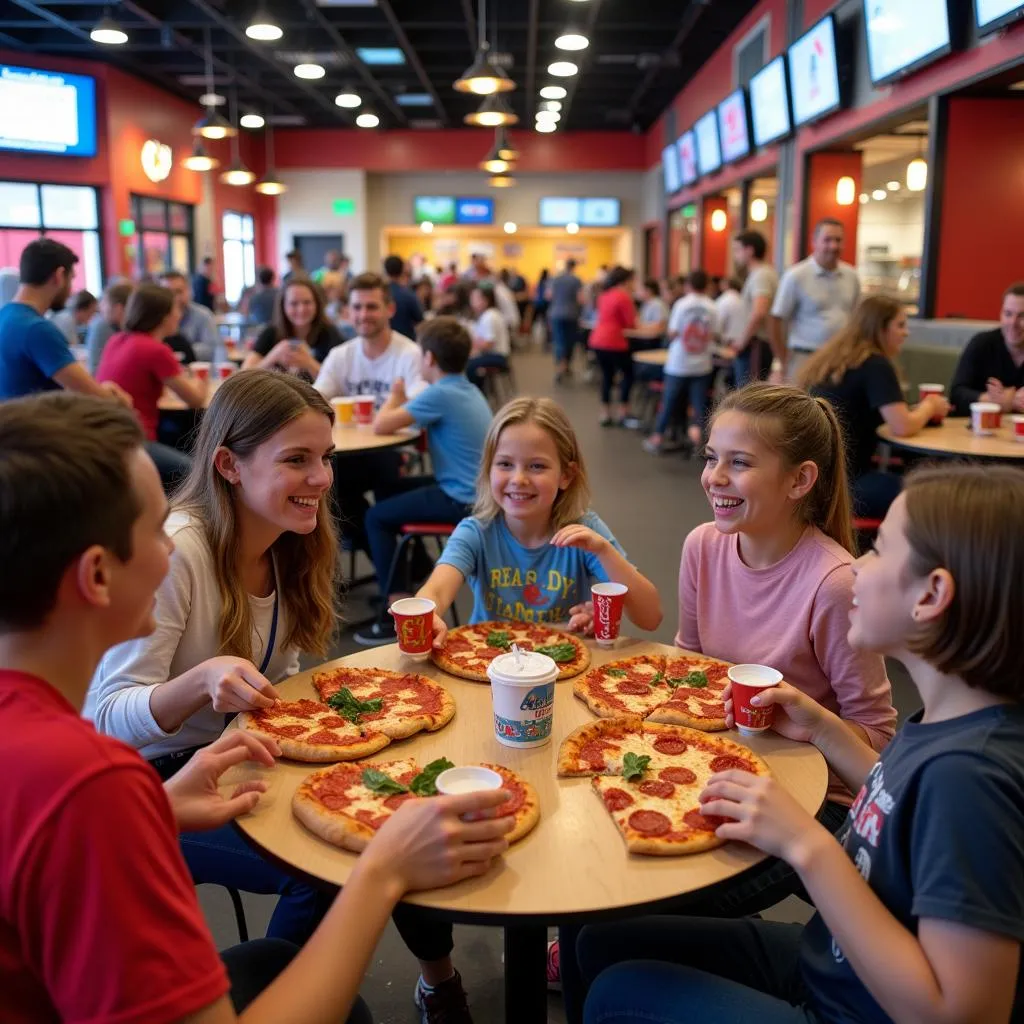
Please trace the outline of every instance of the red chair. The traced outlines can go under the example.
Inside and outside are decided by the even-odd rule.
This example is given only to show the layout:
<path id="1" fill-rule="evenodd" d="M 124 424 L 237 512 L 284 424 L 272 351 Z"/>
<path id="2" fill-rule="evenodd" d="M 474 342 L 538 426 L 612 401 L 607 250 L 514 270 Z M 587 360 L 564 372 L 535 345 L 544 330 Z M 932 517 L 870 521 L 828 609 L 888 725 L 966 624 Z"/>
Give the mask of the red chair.
<path id="1" fill-rule="evenodd" d="M 862 551 L 869 546 L 877 534 L 882 523 L 882 519 L 863 517 L 854 517 L 853 525 L 857 540 L 857 545 L 858 551 Z"/>

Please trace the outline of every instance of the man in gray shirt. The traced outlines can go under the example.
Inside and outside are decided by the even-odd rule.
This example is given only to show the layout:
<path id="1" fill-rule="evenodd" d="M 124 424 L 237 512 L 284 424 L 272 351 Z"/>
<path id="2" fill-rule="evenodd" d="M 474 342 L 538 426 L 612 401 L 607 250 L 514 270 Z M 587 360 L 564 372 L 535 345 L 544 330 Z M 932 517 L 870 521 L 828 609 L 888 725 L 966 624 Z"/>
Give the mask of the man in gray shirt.
<path id="1" fill-rule="evenodd" d="M 212 311 L 192 301 L 189 280 L 178 270 L 169 270 L 162 273 L 160 283 L 171 290 L 182 314 L 178 332 L 189 342 L 199 360 L 208 362 L 223 361 L 225 357 L 225 351 Z"/>
<path id="2" fill-rule="evenodd" d="M 844 227 L 837 219 L 825 218 L 814 227 L 812 255 L 788 269 L 781 279 L 771 312 L 771 336 L 775 359 L 772 365 L 772 381 L 781 383 L 783 379 L 792 380 L 806 358 L 847 325 L 860 296 L 860 283 L 854 268 L 840 260 L 844 237 Z"/>
<path id="3" fill-rule="evenodd" d="M 549 282 L 548 295 L 550 302 L 548 314 L 556 365 L 556 383 L 560 383 L 571 373 L 570 366 L 573 353 L 579 338 L 580 298 L 583 286 L 581 281 L 574 273 L 576 261 L 568 258 L 564 270 Z"/>
<path id="4" fill-rule="evenodd" d="M 771 352 L 767 339 L 769 314 L 778 284 L 778 277 L 775 269 L 765 262 L 767 243 L 763 235 L 750 229 L 737 235 L 733 243 L 733 262 L 737 268 L 746 272 L 741 296 L 746 308 L 746 325 L 738 338 L 731 344 L 734 354 L 733 366 L 735 386 L 739 388 L 752 380 L 766 378 L 769 368 Z"/>
<path id="5" fill-rule="evenodd" d="M 90 322 L 86 340 L 88 372 L 96 375 L 106 344 L 114 334 L 122 330 L 122 325 L 126 304 L 133 290 L 132 282 L 125 279 L 117 279 L 107 285 L 100 300 L 99 315 Z"/>

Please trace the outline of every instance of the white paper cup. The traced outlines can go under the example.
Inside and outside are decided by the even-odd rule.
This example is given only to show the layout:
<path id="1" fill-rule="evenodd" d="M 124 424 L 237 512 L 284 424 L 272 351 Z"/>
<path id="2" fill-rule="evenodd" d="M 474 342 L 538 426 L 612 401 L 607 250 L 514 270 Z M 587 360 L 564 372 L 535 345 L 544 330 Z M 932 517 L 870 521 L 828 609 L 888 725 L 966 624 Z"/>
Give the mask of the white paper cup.
<path id="1" fill-rule="evenodd" d="M 439 774 L 435 782 L 439 794 L 452 795 L 465 793 L 500 789 L 504 782 L 501 775 L 491 769 L 478 765 L 469 765 L 450 768 Z M 479 820 L 496 817 L 501 807 L 464 815 L 463 820 Z"/>
<path id="2" fill-rule="evenodd" d="M 518 657 L 514 652 L 496 656 L 487 669 L 491 685 L 495 738 L 504 745 L 519 748 L 539 746 L 550 742 L 553 722 L 554 685 L 558 675 L 558 667 L 551 657 L 535 652 L 519 652 Z"/>
<path id="3" fill-rule="evenodd" d="M 992 436 L 1000 426 L 1001 414 L 1001 408 L 997 403 L 983 402 L 975 402 L 970 404 L 972 431 L 978 436 Z"/>

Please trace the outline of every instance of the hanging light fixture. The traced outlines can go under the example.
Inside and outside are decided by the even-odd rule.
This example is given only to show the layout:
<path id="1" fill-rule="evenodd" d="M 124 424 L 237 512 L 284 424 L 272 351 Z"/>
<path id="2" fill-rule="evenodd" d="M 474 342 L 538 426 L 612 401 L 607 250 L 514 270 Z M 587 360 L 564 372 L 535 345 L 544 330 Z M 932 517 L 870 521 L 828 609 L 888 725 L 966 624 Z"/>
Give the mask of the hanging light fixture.
<path id="1" fill-rule="evenodd" d="M 559 85 L 548 85 L 541 88 L 539 94 L 542 99 L 553 100 L 559 100 L 564 99 L 567 95 L 567 89 Z"/>
<path id="2" fill-rule="evenodd" d="M 856 192 L 856 186 L 854 180 L 851 176 L 843 176 L 838 179 L 836 187 L 835 197 L 837 205 L 844 206 L 848 206 L 854 203 Z"/>
<path id="3" fill-rule="evenodd" d="M 281 39 L 283 35 L 283 31 L 269 16 L 262 8 L 257 12 L 252 21 L 245 30 L 246 36 L 257 41 L 269 42 Z"/>
<path id="4" fill-rule="evenodd" d="M 489 185 L 494 188 L 507 188 L 514 187 L 517 183 L 515 178 L 509 175 L 495 175 L 489 179 Z"/>
<path id="5" fill-rule="evenodd" d="M 519 152 L 510 140 L 506 129 L 503 125 L 496 130 L 496 143 L 498 154 L 501 158 L 507 161 L 516 161 L 519 157 Z"/>
<path id="6" fill-rule="evenodd" d="M 243 186 L 251 184 L 255 179 L 256 175 L 244 165 L 241 159 L 238 135 L 237 129 L 234 129 L 233 124 L 237 114 L 237 89 L 232 85 L 230 105 L 232 124 L 231 147 L 232 157 L 231 166 L 220 175 L 220 181 L 233 186 Z"/>
<path id="7" fill-rule="evenodd" d="M 766 221 L 768 214 L 768 205 L 765 199 L 761 198 L 755 198 L 750 205 L 750 219 L 755 222 L 760 223 Z"/>
<path id="8" fill-rule="evenodd" d="M 509 160 L 501 156 L 499 144 L 497 139 L 491 149 L 479 165 L 480 169 L 496 174 L 501 174 L 508 171 L 511 165 Z"/>
<path id="9" fill-rule="evenodd" d="M 104 45 L 124 45 L 128 40 L 128 35 L 117 21 L 111 17 L 109 8 L 105 7 L 103 16 L 90 31 L 90 39 L 94 42 Z"/>
<path id="10" fill-rule="evenodd" d="M 926 160 L 922 156 L 918 156 L 908 164 L 906 175 L 906 186 L 909 191 L 916 192 L 924 191 L 927 185 L 928 171 L 928 165 Z"/>
<path id="11" fill-rule="evenodd" d="M 477 52 L 472 65 L 453 83 L 456 91 L 486 96 L 495 93 L 512 91 L 515 87 L 515 82 L 502 70 L 492 63 L 489 55 L 490 47 L 485 37 L 486 15 L 486 0 L 480 0 L 478 11 L 478 32 L 479 40 Z"/>
<path id="12" fill-rule="evenodd" d="M 225 119 L 212 105 L 207 105 L 205 114 L 193 127 L 193 134 L 209 139 L 217 140 L 236 136 L 238 131 L 234 124 Z M 206 27 L 204 31 L 205 43 L 205 62 L 206 92 L 207 96 L 214 94 L 212 62 L 212 49 L 210 29 Z"/>
<path id="13" fill-rule="evenodd" d="M 287 186 L 282 182 L 274 169 L 274 161 L 273 128 L 268 124 L 265 134 L 266 148 L 266 158 L 264 174 L 254 186 L 255 190 L 261 194 L 274 196 L 282 194 L 287 191 Z"/>
<path id="14" fill-rule="evenodd" d="M 465 116 L 464 123 L 475 126 L 490 127 L 495 127 L 511 125 L 518 123 L 519 118 L 512 110 L 504 97 L 499 94 L 493 94 L 485 97 L 478 110 Z"/>
<path id="15" fill-rule="evenodd" d="M 207 172 L 219 166 L 219 161 L 208 154 L 201 137 L 197 137 L 194 141 L 191 154 L 182 161 L 183 166 L 188 169 L 199 172 Z"/>
<path id="16" fill-rule="evenodd" d="M 254 130 L 264 127 L 265 123 L 265 118 L 261 115 L 254 113 L 248 113 L 241 117 L 239 123 L 241 127 Z"/>

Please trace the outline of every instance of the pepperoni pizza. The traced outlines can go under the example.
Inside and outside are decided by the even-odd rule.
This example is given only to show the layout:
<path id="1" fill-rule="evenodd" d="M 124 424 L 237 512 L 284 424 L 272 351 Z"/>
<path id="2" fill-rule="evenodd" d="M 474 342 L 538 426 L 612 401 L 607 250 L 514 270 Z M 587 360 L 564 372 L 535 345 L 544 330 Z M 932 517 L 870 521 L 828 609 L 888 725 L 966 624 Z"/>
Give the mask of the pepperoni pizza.
<path id="1" fill-rule="evenodd" d="M 433 660 L 441 669 L 450 674 L 473 681 L 488 682 L 487 669 L 493 658 L 509 651 L 515 643 L 521 650 L 542 652 L 553 658 L 559 668 L 559 679 L 569 678 L 582 672 L 590 664 L 590 651 L 579 638 L 567 632 L 550 627 L 518 622 L 493 620 L 449 629 L 443 648 L 432 651 Z"/>
<path id="2" fill-rule="evenodd" d="M 558 771 L 561 776 L 591 775 L 593 787 L 612 817 L 631 853 L 670 856 L 701 852 L 725 844 L 714 832 L 726 819 L 701 814 L 698 798 L 712 775 L 736 768 L 766 777 L 771 773 L 762 759 L 747 748 L 727 738 L 680 726 L 655 723 L 634 718 L 603 719 L 580 727 L 564 739 L 559 752 Z"/>
<path id="3" fill-rule="evenodd" d="M 574 692 L 594 713 L 602 717 L 633 715 L 655 722 L 680 725 L 705 731 L 726 730 L 725 708 L 722 693 L 728 682 L 729 663 L 697 654 L 681 652 L 677 655 L 642 655 L 610 662 L 594 669 L 574 682 Z"/>

